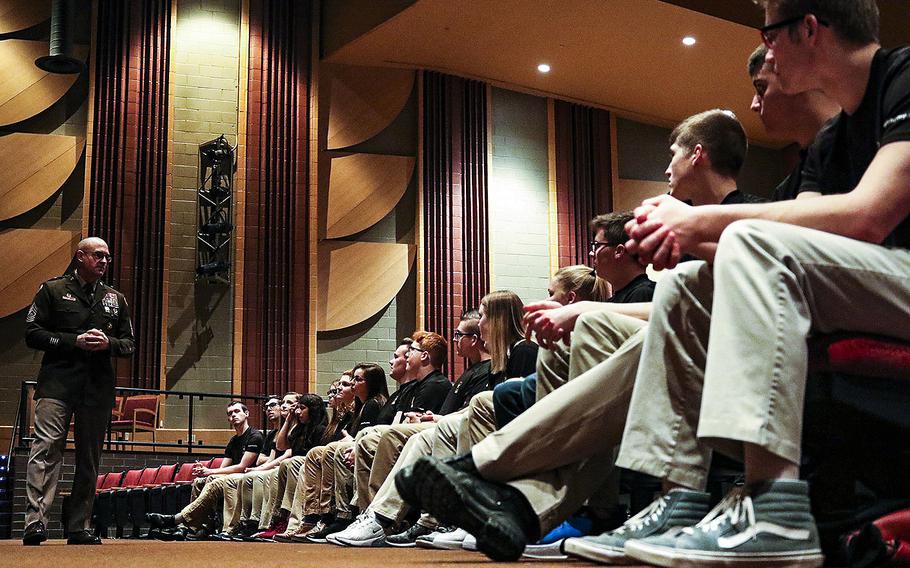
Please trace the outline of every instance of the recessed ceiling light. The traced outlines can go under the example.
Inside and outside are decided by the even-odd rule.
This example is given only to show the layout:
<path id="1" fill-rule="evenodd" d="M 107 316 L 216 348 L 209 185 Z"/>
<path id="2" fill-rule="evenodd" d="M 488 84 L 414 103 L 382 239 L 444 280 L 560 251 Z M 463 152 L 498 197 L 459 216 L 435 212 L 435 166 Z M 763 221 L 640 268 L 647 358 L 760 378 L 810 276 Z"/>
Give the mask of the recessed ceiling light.
<path id="1" fill-rule="evenodd" d="M 551 68 L 549 64 L 543 63 L 542 63 L 537 66 L 538 71 L 542 73 L 546 73 L 550 72 Z"/>
<path id="2" fill-rule="evenodd" d="M 695 44 L 697 40 L 694 37 L 690 36 L 686 36 L 682 39 L 682 43 L 687 46 L 691 46 Z"/>

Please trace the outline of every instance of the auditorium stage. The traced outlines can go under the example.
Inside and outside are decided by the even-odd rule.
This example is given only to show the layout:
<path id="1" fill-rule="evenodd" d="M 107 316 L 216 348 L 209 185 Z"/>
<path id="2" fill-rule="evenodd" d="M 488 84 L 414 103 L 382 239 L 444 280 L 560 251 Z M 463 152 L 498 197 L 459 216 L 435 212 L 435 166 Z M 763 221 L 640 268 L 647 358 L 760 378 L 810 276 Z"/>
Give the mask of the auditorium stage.
<path id="1" fill-rule="evenodd" d="M 329 545 L 261 543 L 188 542 L 168 542 L 107 539 L 102 546 L 67 546 L 63 540 L 50 540 L 37 547 L 24 547 L 19 540 L 0 540 L 0 567 L 80 568 L 85 567 L 130 568 L 160 568 L 245 567 L 274 568 L 282 566 L 325 568 L 375 567 L 416 568 L 422 567 L 441 568 L 465 568 L 476 565 L 491 566 L 516 566 L 516 563 L 493 563 L 477 552 L 386 548 L 345 548 Z M 597 566 L 596 564 L 578 561 L 547 562 L 536 560 L 528 562 L 535 568 Z"/>

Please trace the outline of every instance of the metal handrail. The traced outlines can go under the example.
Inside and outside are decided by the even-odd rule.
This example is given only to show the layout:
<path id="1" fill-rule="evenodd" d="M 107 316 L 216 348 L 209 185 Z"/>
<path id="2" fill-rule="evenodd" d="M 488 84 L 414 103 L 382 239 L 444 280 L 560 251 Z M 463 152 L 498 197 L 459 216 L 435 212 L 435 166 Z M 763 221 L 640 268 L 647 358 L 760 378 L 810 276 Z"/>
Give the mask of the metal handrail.
<path id="1" fill-rule="evenodd" d="M 153 394 L 181 399 L 188 398 L 187 433 L 186 442 L 150 442 L 130 440 L 118 440 L 112 439 L 112 428 L 109 420 L 106 439 L 107 449 L 111 450 L 113 445 L 150 446 L 169 448 L 187 448 L 187 453 L 192 454 L 194 450 L 217 449 L 223 449 L 223 445 L 215 445 L 195 443 L 193 438 L 194 420 L 194 403 L 196 399 L 202 400 L 207 397 L 246 401 L 265 401 L 268 397 L 259 395 L 241 395 L 193 391 L 168 391 L 164 390 L 133 387 L 115 387 L 115 392 L 120 393 Z M 35 438 L 26 434 L 29 430 L 28 420 L 27 405 L 29 389 L 37 386 L 37 381 L 27 380 L 21 383 L 19 406 L 10 443 L 10 455 L 15 447 L 26 448 Z M 73 441 L 69 438 L 67 442 Z"/>

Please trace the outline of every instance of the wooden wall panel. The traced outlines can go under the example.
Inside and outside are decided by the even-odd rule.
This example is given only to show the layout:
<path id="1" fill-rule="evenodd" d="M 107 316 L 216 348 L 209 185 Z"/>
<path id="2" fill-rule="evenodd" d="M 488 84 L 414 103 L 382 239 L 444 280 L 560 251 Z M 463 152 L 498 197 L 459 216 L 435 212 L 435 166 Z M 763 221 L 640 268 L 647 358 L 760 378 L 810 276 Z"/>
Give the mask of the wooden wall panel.
<path id="1" fill-rule="evenodd" d="M 5 0 L 0 6 L 0 34 L 5 34 L 27 29 L 50 18 L 51 0 Z"/>
<path id="2" fill-rule="evenodd" d="M 0 273 L 0 318 L 5 317 L 29 305 L 41 283 L 48 279 L 63 274 L 72 258 L 81 235 L 76 232 L 53 230 L 23 229 L 12 229 L 0 233 L 0 265 L 5 267 Z"/>
<path id="3" fill-rule="evenodd" d="M 10 125 L 35 116 L 55 103 L 68 91 L 78 78 L 77 74 L 68 75 L 52 74 L 38 68 L 34 63 L 35 59 L 48 54 L 48 42 L 21 40 L 5 40 L 0 43 L 0 110 L 0 126 Z M 86 52 L 84 47 L 74 46 L 74 56 L 84 60 Z"/>
<path id="4" fill-rule="evenodd" d="M 414 71 L 385 68 L 347 67 L 339 67 L 334 69 L 331 80 L 331 91 L 327 143 L 327 149 L 341 149 L 366 141 L 380 132 L 400 114 L 412 91 L 416 75 Z"/>
<path id="5" fill-rule="evenodd" d="M 416 254 L 416 246 L 407 244 L 339 241 L 325 241 L 319 244 L 319 290 L 317 323 L 319 331 L 341 329 L 359 323 L 376 314 L 394 298 L 406 281 Z"/>
<path id="6" fill-rule="evenodd" d="M 332 158 L 330 165 L 331 169 L 327 202 L 326 238 L 341 238 L 365 230 L 380 220 L 394 208 L 406 191 L 414 172 L 415 158 L 406 156 L 355 154 L 348 156 Z"/>
<path id="7" fill-rule="evenodd" d="M 80 159 L 86 142 L 73 136 L 43 135 L 20 133 L 14 133 L 0 138 L 0 172 L 5 172 L 0 179 L 0 221 L 4 221 L 24 213 L 41 204 L 57 191 L 72 173 Z"/>

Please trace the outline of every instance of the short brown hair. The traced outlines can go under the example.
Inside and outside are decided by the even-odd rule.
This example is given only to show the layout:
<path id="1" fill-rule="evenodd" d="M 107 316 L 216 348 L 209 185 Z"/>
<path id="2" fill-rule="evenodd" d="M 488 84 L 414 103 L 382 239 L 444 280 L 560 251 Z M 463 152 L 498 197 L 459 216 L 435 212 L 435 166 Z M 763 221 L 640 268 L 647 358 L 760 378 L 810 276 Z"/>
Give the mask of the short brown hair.
<path id="1" fill-rule="evenodd" d="M 633 211 L 619 211 L 596 216 L 589 223 L 590 228 L 593 233 L 603 230 L 608 243 L 612 245 L 623 244 L 630 238 L 625 230 L 625 226 L 634 216 Z"/>
<path id="2" fill-rule="evenodd" d="M 736 178 L 743 164 L 748 146 L 745 131 L 733 112 L 727 110 L 713 109 L 689 117 L 675 127 L 670 136 L 669 142 L 690 151 L 694 150 L 696 145 L 701 145 L 708 155 L 713 170 L 721 175 Z"/>
<path id="3" fill-rule="evenodd" d="M 755 49 L 750 56 L 748 62 L 748 71 L 750 78 L 754 79 L 764 66 L 768 49 L 763 43 Z"/>
<path id="4" fill-rule="evenodd" d="M 414 342 L 420 343 L 421 348 L 429 353 L 431 365 L 440 370 L 446 362 L 447 358 L 448 345 L 445 339 L 437 333 L 420 330 L 411 335 Z"/>
<path id="5" fill-rule="evenodd" d="M 865 45 L 878 42 L 880 21 L 879 10 L 875 0 L 753 0 L 759 5 L 766 9 L 775 9 L 778 17 L 781 21 L 811 13 L 831 26 L 838 36 L 847 41 L 859 45 Z"/>

